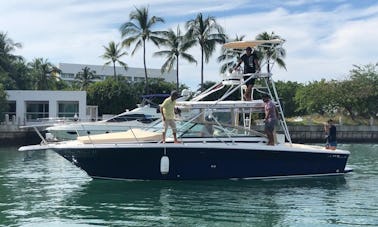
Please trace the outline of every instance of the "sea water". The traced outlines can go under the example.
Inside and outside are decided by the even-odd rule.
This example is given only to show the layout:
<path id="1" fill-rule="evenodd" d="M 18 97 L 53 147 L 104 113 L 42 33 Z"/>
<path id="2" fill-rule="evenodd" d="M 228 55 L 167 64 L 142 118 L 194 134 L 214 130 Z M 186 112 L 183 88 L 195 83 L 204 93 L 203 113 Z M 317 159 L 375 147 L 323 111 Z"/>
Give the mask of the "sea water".
<path id="1" fill-rule="evenodd" d="M 378 226 L 378 144 L 341 144 L 340 148 L 351 150 L 351 155 L 347 164 L 355 170 L 343 176 L 335 177 L 323 177 L 268 181 L 254 180 L 175 181 L 134 181 L 92 180 L 82 171 L 52 151 L 28 153 L 17 151 L 17 147 L 0 147 L 0 226 Z"/>

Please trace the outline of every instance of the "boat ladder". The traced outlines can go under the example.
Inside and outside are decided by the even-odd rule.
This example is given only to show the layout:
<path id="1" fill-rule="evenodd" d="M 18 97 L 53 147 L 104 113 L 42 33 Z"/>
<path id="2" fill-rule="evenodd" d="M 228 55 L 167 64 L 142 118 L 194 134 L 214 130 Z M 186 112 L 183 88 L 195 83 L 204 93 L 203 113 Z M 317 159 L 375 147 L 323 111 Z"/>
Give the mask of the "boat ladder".
<path id="1" fill-rule="evenodd" d="M 254 91 L 256 91 L 260 93 L 269 95 L 274 103 L 277 109 L 278 115 L 280 116 L 277 116 L 281 127 L 284 133 L 287 140 L 291 145 L 292 143 L 291 138 L 285 118 L 282 106 L 275 85 L 273 78 L 272 78 L 270 73 L 252 73 L 252 75 L 247 80 L 243 82 L 244 84 L 249 80 L 253 78 L 263 79 L 263 85 L 260 87 L 254 86 L 252 91 L 251 94 L 251 98 L 253 98 Z M 251 117 L 252 111 L 249 113 L 243 113 L 243 117 L 244 127 L 246 128 L 250 128 L 251 126 Z M 241 98 L 243 101 L 244 94 L 246 90 L 246 86 L 244 85 L 242 86 L 241 87 Z"/>

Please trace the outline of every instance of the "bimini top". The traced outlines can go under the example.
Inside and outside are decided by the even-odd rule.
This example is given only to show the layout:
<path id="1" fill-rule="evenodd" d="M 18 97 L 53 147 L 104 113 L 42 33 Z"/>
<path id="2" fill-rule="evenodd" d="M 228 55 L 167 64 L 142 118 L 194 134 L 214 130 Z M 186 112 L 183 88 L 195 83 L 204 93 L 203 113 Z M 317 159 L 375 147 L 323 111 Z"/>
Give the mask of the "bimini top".
<path id="1" fill-rule="evenodd" d="M 248 47 L 252 47 L 251 48 L 258 46 L 263 46 L 265 45 L 269 47 L 272 45 L 270 44 L 281 44 L 285 42 L 284 40 L 280 39 L 274 39 L 270 40 L 258 40 L 244 41 L 240 41 L 230 42 L 223 45 L 224 48 L 235 49 L 244 49 Z"/>

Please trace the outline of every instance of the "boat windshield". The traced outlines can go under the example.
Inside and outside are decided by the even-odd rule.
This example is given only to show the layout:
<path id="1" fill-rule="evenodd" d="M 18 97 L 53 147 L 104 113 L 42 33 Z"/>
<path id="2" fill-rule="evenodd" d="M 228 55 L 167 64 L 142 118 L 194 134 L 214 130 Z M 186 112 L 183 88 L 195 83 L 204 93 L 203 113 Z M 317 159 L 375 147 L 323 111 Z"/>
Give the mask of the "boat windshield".
<path id="1" fill-rule="evenodd" d="M 157 117 L 155 116 L 144 114 L 121 114 L 107 120 L 104 122 L 120 122 L 135 121 L 135 120 L 139 121 L 143 123 L 150 123 L 157 119 Z"/>
<path id="2" fill-rule="evenodd" d="M 176 120 L 177 132 L 177 138 L 200 138 L 233 137 L 249 137 L 253 136 L 260 137 L 265 135 L 261 133 L 247 128 L 235 126 L 230 125 L 222 124 L 218 122 L 203 122 L 183 120 Z M 162 131 L 164 127 L 162 121 L 158 122 L 152 127 L 148 129 L 149 131 L 160 132 Z M 172 137 L 172 132 L 169 128 L 167 132 L 167 137 Z"/>

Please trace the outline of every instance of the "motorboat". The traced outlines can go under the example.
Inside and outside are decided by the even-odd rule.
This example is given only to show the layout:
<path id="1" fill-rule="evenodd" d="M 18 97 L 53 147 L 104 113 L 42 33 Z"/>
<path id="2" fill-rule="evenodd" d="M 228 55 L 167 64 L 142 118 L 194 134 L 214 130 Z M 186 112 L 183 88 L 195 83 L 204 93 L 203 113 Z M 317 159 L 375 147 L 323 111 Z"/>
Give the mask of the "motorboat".
<path id="1" fill-rule="evenodd" d="M 162 141 L 162 122 L 155 122 L 148 128 L 133 128 L 126 131 L 104 134 L 79 136 L 76 140 L 50 143 L 42 138 L 42 144 L 19 147 L 19 151 L 52 150 L 86 172 L 91 178 L 112 179 L 164 180 L 201 180 L 224 179 L 261 179 L 324 176 L 341 175 L 351 171 L 346 165 L 350 152 L 346 150 L 328 150 L 320 146 L 297 144 L 292 143 L 272 75 L 268 73 L 254 73 L 249 76 L 261 81 L 266 86 L 258 88 L 256 96 L 258 98 L 251 101 L 243 101 L 244 83 L 244 75 L 238 72 L 234 72 L 227 75 L 218 83 L 187 101 L 177 101 L 177 107 L 181 109 L 181 116 L 177 116 L 177 135 L 180 143 L 173 143 L 172 137 L 168 132 L 166 141 Z M 269 94 L 275 104 L 279 114 L 280 133 L 276 134 L 275 146 L 268 145 L 266 136 L 261 132 L 255 131 L 251 125 L 252 118 L 258 117 L 264 110 L 264 102 L 259 98 L 259 94 Z M 282 45 L 284 41 L 255 41 L 244 44 L 252 47 Z M 236 43 L 238 47 L 231 47 L 226 43 L 226 48 L 246 48 L 240 43 Z"/>
<path id="2" fill-rule="evenodd" d="M 105 133 L 126 131 L 131 128 L 142 127 L 146 127 L 153 122 L 161 118 L 161 115 L 159 111 L 159 107 L 155 100 L 161 101 L 165 98 L 169 97 L 169 94 L 151 94 L 147 95 L 143 95 L 141 104 L 137 104 L 137 108 L 131 110 L 127 110 L 124 112 L 104 120 L 92 122 L 71 122 L 63 124 L 55 124 L 46 128 L 46 139 L 49 141 L 57 141 L 72 140 L 77 138 L 77 136 L 102 134 Z"/>
<path id="3" fill-rule="evenodd" d="M 158 119 L 161 118 L 161 114 L 157 111 L 156 107 L 151 107 L 149 103 L 129 111 L 128 110 L 122 113 L 104 120 L 93 122 L 77 122 L 66 124 L 59 124 L 51 126 L 46 128 L 46 139 L 51 141 L 55 141 L 72 140 L 77 138 L 77 136 L 89 135 L 93 135 L 114 132 L 125 131 L 131 128 L 138 127 L 144 127 L 149 124 Z"/>

